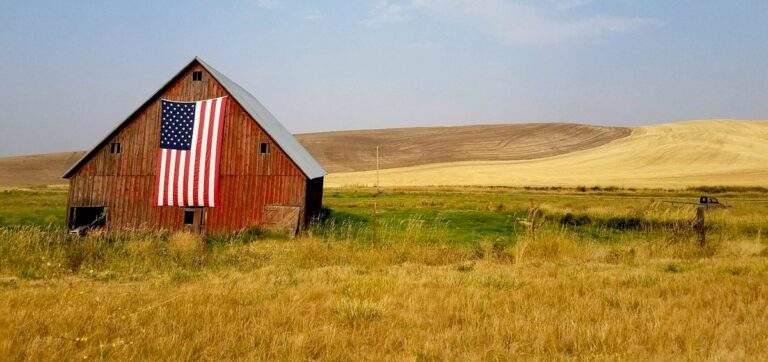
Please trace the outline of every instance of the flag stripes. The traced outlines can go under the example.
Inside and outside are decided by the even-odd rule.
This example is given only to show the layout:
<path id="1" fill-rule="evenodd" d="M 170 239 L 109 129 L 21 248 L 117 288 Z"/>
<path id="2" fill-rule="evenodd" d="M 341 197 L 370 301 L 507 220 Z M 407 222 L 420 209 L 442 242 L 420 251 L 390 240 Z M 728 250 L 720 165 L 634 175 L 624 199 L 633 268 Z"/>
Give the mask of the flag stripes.
<path id="1" fill-rule="evenodd" d="M 221 136 L 226 107 L 226 96 L 197 102 L 177 102 L 163 101 L 163 128 L 158 156 L 158 172 L 156 182 L 157 206 L 215 207 L 218 203 L 218 182 L 221 145 Z"/>

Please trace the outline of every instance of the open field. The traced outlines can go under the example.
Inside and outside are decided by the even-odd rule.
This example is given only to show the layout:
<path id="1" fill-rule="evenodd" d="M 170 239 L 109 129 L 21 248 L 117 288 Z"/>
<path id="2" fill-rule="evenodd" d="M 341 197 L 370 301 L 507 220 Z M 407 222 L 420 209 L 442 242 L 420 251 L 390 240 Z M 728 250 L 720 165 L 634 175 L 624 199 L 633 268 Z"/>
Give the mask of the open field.
<path id="1" fill-rule="evenodd" d="M 409 128 L 313 133 L 295 136 L 329 172 L 372 170 L 376 167 L 375 146 L 379 144 L 381 154 L 387 156 L 381 159 L 381 167 L 388 168 L 409 166 L 427 163 L 475 160 L 501 160 L 528 159 L 555 155 L 597 146 L 630 134 L 626 128 L 554 123 L 546 124 L 521 124 Z M 0 186 L 37 185 L 49 185 L 66 183 L 59 177 L 82 156 L 84 152 L 59 153 L 0 158 Z"/>
<path id="2" fill-rule="evenodd" d="M 567 186 L 590 185 L 663 188 L 679 188 L 702 185 L 768 185 L 768 122 L 728 121 L 693 121 L 635 128 L 631 135 L 594 148 L 539 159 L 510 161 L 473 161 L 431 164 L 380 171 L 381 185 L 388 186 L 464 185 Z M 332 186 L 357 185 L 375 185 L 376 172 L 368 172 L 340 173 L 329 175 L 325 184 Z"/>
<path id="3" fill-rule="evenodd" d="M 703 190 L 523 189 L 474 187 L 402 189 L 378 195 L 369 189 L 330 189 L 326 195 L 327 217 L 295 241 L 253 232 L 201 239 L 189 234 L 148 233 L 72 238 L 61 232 L 66 188 L 42 188 L 0 191 L 0 326 L 0 354 L 9 359 L 198 359 L 367 360 L 616 359 L 766 360 L 768 349 L 768 245 L 764 236 L 768 223 L 768 189 L 722 188 L 709 190 L 733 208 L 707 212 L 708 244 L 700 247 L 691 228 L 692 206 L 668 204 L 664 200 L 693 201 Z M 372 242 L 372 203 L 377 203 L 377 241 Z M 537 226 L 534 232 L 525 224 L 531 220 Z M 541 208 L 532 216 L 531 205 Z"/>

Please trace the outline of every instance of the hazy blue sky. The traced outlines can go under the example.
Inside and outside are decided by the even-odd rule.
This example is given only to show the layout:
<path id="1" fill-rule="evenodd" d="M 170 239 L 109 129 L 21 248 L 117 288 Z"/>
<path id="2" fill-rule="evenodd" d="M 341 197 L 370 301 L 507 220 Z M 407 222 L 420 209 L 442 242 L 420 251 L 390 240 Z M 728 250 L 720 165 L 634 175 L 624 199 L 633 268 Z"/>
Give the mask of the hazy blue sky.
<path id="1" fill-rule="evenodd" d="M 89 149 L 196 54 L 253 93 L 293 132 L 431 125 L 560 121 L 614 125 L 632 125 L 705 118 L 768 119 L 768 1 L 644 0 L 429 0 L 307 1 L 274 0 L 178 2 L 168 1 L 3 1 L 0 6 L 0 155 Z"/>

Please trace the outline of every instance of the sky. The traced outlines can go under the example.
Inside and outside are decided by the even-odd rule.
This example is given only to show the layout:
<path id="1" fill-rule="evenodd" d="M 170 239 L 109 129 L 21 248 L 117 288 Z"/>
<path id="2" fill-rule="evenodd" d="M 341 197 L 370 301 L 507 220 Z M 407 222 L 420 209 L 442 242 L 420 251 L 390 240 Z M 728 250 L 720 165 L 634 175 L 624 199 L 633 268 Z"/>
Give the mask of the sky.
<path id="1" fill-rule="evenodd" d="M 1 1 L 0 9 L 0 156 L 90 149 L 196 55 L 250 91 L 293 133 L 370 128 L 537 122 L 569 122 L 621 126 L 630 126 L 698 119 L 768 119 L 768 1 L 756 0 L 404 0 L 334 1 L 246 0 L 220 1 Z"/>

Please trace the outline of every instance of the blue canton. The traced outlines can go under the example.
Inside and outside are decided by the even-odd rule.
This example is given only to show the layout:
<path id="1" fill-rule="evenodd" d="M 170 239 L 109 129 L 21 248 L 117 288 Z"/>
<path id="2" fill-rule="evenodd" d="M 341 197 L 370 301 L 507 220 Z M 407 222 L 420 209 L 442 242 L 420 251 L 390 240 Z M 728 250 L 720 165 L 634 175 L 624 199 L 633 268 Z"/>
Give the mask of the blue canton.
<path id="1" fill-rule="evenodd" d="M 162 100 L 162 121 L 161 130 L 160 147 L 166 149 L 187 150 L 191 150 L 194 123 L 195 107 L 195 103 L 183 102 L 173 102 Z"/>

